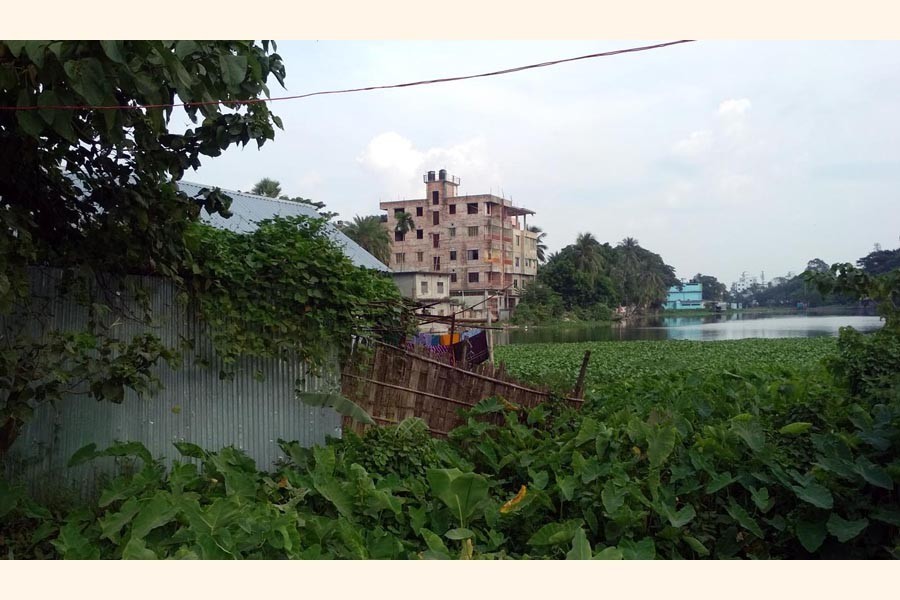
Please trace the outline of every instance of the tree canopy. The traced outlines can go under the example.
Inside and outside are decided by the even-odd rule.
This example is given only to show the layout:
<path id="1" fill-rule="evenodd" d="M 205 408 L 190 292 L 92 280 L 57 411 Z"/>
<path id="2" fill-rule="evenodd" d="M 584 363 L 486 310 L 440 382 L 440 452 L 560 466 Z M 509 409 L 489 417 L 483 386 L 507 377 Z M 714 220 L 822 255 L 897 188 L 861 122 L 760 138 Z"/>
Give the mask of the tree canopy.
<path id="1" fill-rule="evenodd" d="M 344 224 L 341 228 L 344 233 L 368 252 L 383 263 L 388 264 L 390 258 L 391 242 L 390 235 L 382 223 L 380 216 L 375 215 L 361 217 L 355 216 L 353 222 Z"/>
<path id="2" fill-rule="evenodd" d="M 601 243 L 590 233 L 578 234 L 574 243 L 549 256 L 544 266 L 539 270 L 535 283 L 527 287 L 518 310 L 539 320 L 559 317 L 562 311 L 568 311 L 579 318 L 594 319 L 609 315 L 608 308 L 623 304 L 634 310 L 643 310 L 660 306 L 665 300 L 668 288 L 678 282 L 673 268 L 665 263 L 659 255 L 641 247 L 635 238 L 627 238 L 615 247 L 607 243 Z"/>
<path id="3" fill-rule="evenodd" d="M 282 124 L 264 102 L 242 103 L 268 94 L 269 77 L 283 84 L 285 68 L 273 44 L 242 41 L 0 41 L 0 104 L 16 106 L 21 110 L 0 112 L 0 217 L 3 223 L 0 293 L 23 292 L 22 265 L 37 260 L 59 265 L 88 264 L 104 270 L 155 273 L 176 277 L 184 258 L 184 227 L 198 218 L 201 208 L 226 215 L 230 200 L 213 190 L 207 190 L 198 198 L 188 198 L 175 184 L 187 169 L 200 167 L 202 157 L 215 157 L 230 146 L 256 142 L 259 147 L 274 137 L 274 128 Z M 204 103 L 181 108 L 194 125 L 179 133 L 168 128 L 175 109 L 165 105 L 180 102 Z"/>
<path id="4" fill-rule="evenodd" d="M 705 275 L 698 273 L 689 281 L 692 283 L 698 283 L 702 284 L 702 299 L 709 301 L 720 301 L 725 298 L 727 291 L 726 285 L 718 281 L 716 277 L 709 275 Z"/>

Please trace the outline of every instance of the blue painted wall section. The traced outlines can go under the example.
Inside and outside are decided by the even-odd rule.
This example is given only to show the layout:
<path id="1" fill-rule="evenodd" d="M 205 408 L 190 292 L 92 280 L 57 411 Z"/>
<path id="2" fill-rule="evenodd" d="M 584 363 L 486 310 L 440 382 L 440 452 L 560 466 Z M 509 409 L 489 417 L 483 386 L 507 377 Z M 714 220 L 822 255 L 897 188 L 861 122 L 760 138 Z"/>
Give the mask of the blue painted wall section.
<path id="1" fill-rule="evenodd" d="M 666 309 L 673 309 L 677 310 L 684 309 L 699 309 L 703 308 L 702 287 L 702 283 L 688 283 L 681 286 L 674 286 L 669 289 L 665 306 Z"/>

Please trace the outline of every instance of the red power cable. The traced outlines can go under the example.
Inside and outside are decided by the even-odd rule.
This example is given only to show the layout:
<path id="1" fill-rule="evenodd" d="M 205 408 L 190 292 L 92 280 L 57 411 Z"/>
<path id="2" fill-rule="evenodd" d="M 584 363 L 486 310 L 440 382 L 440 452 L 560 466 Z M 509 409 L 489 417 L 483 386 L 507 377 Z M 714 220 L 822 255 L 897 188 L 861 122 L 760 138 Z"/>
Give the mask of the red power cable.
<path id="1" fill-rule="evenodd" d="M 507 74 L 525 70 L 556 65 L 563 63 L 621 54 L 651 50 L 679 44 L 689 43 L 696 40 L 680 40 L 648 46 L 629 48 L 534 64 L 480 74 L 419 81 L 397 84 L 315 92 L 297 95 L 269 98 L 256 98 L 244 100 L 221 100 L 193 102 L 135 105 L 117 105 L 105 106 L 77 105 L 15 106 L 0 106 L 0 110 L 9 111 L 52 110 L 121 110 L 187 107 L 214 105 L 238 105 L 301 99 L 319 95 L 338 94 L 416 86 L 486 77 Z"/>

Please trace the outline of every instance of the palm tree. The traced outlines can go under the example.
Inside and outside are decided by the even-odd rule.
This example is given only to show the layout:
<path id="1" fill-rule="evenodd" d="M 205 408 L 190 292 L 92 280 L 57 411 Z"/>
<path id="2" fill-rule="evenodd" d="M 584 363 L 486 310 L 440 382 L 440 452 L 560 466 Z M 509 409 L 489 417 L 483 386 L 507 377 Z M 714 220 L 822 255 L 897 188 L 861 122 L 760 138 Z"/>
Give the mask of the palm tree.
<path id="1" fill-rule="evenodd" d="M 272 198 L 278 198 L 281 193 L 281 187 L 278 181 L 268 178 L 263 178 L 256 183 L 252 189 L 252 193 L 256 195 L 265 196 Z"/>
<path id="2" fill-rule="evenodd" d="M 590 233 L 582 233 L 578 235 L 574 244 L 574 261 L 576 268 L 586 273 L 592 278 L 598 274 L 602 267 L 602 258 L 600 252 L 600 245 L 597 239 Z"/>
<path id="3" fill-rule="evenodd" d="M 415 225 L 411 214 L 406 212 L 402 212 L 396 214 L 397 223 L 395 231 L 399 232 L 404 235 L 415 228 Z"/>
<path id="4" fill-rule="evenodd" d="M 547 247 L 544 241 L 546 234 L 539 226 L 529 226 L 527 231 L 538 234 L 536 238 L 537 259 L 542 264 L 546 262 L 546 253 Z"/>
<path id="5" fill-rule="evenodd" d="M 343 224 L 341 228 L 345 234 L 380 261 L 387 264 L 390 256 L 391 242 L 388 232 L 382 224 L 379 215 L 365 217 L 355 216 L 353 222 Z"/>
<path id="6" fill-rule="evenodd" d="M 619 244 L 619 246 L 624 248 L 629 251 L 633 251 L 635 249 L 640 247 L 637 239 L 630 237 L 625 237 Z"/>

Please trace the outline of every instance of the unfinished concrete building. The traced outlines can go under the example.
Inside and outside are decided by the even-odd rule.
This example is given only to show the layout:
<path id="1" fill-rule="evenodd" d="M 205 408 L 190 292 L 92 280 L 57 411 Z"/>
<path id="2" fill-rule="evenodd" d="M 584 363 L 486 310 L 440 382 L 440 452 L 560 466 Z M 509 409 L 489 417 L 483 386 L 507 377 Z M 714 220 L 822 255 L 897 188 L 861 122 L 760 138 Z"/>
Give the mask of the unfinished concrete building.
<path id="1" fill-rule="evenodd" d="M 533 211 L 513 205 L 511 201 L 492 194 L 458 195 L 460 178 L 451 176 L 443 169 L 436 173 L 430 170 L 423 178 L 426 193 L 425 198 L 384 202 L 379 207 L 388 213 L 381 218 L 392 239 L 392 249 L 389 266 L 396 271 L 433 271 L 449 273 L 451 297 L 461 310 L 468 307 L 459 317 L 463 320 L 483 320 L 487 319 L 486 307 L 490 307 L 492 320 L 505 320 L 514 308 L 524 285 L 534 279 L 537 271 L 537 234 L 528 231 L 526 219 Z M 414 225 L 408 232 L 397 231 L 398 218 L 404 213 L 410 214 Z"/>

